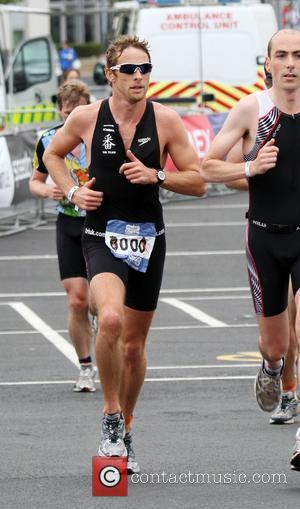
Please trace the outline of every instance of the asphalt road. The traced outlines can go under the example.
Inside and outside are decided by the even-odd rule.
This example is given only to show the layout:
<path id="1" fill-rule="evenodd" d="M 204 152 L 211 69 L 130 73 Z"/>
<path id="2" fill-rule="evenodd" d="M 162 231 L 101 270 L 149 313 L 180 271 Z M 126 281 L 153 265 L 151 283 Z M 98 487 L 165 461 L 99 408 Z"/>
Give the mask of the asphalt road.
<path id="1" fill-rule="evenodd" d="M 70 353 L 66 322 L 66 300 L 58 278 L 54 225 L 51 221 L 45 226 L 0 239 L 0 396 L 1 422 L 0 507 L 4 509 L 63 509 L 100 508 L 145 509 L 160 508 L 213 509 L 295 507 L 299 504 L 300 476 L 288 467 L 298 423 L 286 426 L 269 426 L 269 416 L 258 409 L 253 393 L 253 383 L 260 361 L 257 349 L 257 329 L 248 287 L 244 254 L 246 195 L 237 194 L 176 202 L 164 205 L 167 228 L 168 254 L 159 305 L 148 341 L 148 369 L 145 383 L 135 414 L 135 447 L 143 476 L 129 480 L 129 497 L 92 497 L 92 456 L 97 454 L 102 398 L 100 388 L 93 394 L 74 394 L 71 387 L 77 372 Z"/>

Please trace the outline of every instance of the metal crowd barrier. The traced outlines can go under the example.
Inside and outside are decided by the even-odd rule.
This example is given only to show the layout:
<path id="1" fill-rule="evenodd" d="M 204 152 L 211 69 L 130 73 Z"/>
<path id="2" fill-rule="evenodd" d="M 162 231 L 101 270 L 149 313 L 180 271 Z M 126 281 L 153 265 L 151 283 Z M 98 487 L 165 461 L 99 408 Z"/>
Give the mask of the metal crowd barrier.
<path id="1" fill-rule="evenodd" d="M 55 207 L 53 203 L 47 203 L 43 200 L 33 199 L 30 193 L 28 184 L 32 169 L 32 160 L 35 144 L 42 131 L 57 124 L 57 110 L 46 108 L 26 109 L 12 110 L 0 113 L 0 118 L 10 119 L 11 125 L 0 132 L 0 236 L 9 235 L 45 224 L 56 218 Z M 199 145 L 202 135 L 207 144 L 209 130 L 211 139 L 214 136 L 225 119 L 219 115 L 213 116 L 202 114 L 194 110 L 184 110 L 181 114 L 192 140 Z M 160 199 L 163 204 L 181 200 L 197 199 L 197 198 L 179 194 L 160 188 Z M 215 196 L 234 193 L 235 191 L 228 189 L 224 184 L 210 184 L 206 196 Z M 33 124 L 28 121 L 39 118 L 38 122 Z M 201 150 L 205 152 L 209 146 L 203 146 Z M 45 115 L 40 117 L 34 117 L 34 115 Z M 23 122 L 13 123 L 19 119 Z M 193 119 L 196 114 L 199 118 Z"/>

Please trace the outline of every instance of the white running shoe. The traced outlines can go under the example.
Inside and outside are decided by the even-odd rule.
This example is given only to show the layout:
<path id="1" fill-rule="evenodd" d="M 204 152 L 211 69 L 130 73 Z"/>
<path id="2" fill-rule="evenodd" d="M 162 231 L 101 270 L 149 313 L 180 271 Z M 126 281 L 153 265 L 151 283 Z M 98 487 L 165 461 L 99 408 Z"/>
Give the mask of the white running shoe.
<path id="1" fill-rule="evenodd" d="M 136 459 L 136 458 L 132 445 L 132 433 L 128 431 L 125 435 L 124 440 L 127 451 L 127 462 L 128 460 L 127 467 L 127 472 L 129 475 L 140 472 L 140 467 Z"/>
<path id="2" fill-rule="evenodd" d="M 273 415 L 271 416 L 270 421 L 271 424 L 290 424 L 294 423 L 294 417 L 300 414 L 300 400 L 296 398 L 296 393 L 292 391 L 288 391 L 282 393 L 280 402 Z"/>
<path id="3" fill-rule="evenodd" d="M 76 392 L 94 392 L 96 391 L 95 382 L 95 378 L 97 373 L 97 369 L 93 364 L 89 364 L 87 365 L 82 365 L 80 366 L 79 375 L 78 381 L 74 384 L 73 391 Z"/>
<path id="4" fill-rule="evenodd" d="M 290 461 L 291 469 L 298 471 L 300 471 L 300 427 L 299 427 L 296 434 L 296 442 L 294 448 L 292 457 Z"/>
<path id="5" fill-rule="evenodd" d="M 125 422 L 124 418 L 122 414 L 118 414 L 110 415 L 105 414 L 102 420 L 101 429 L 100 446 L 99 444 L 98 454 L 99 456 L 116 457 L 127 457 L 127 450 L 124 442 L 125 430 Z"/>

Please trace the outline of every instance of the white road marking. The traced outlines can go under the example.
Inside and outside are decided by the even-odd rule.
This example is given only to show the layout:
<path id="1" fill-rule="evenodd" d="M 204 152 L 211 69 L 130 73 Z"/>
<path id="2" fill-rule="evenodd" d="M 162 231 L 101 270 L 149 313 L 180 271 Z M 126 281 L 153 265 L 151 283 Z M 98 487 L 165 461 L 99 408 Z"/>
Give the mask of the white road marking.
<path id="1" fill-rule="evenodd" d="M 199 309 L 191 305 L 181 301 L 175 298 L 162 298 L 161 301 L 166 303 L 186 313 L 196 319 L 208 325 L 216 327 L 225 327 L 228 325 L 221 321 L 220 321 L 205 313 Z"/>
<path id="2" fill-rule="evenodd" d="M 190 227 L 220 227 L 245 226 L 247 223 L 247 221 L 214 221 L 216 222 L 208 221 L 203 221 L 201 222 L 179 222 L 165 223 L 166 228 L 176 228 L 185 227 L 183 228 Z M 36 230 L 52 231 L 55 230 L 55 226 L 41 226 L 36 228 Z"/>
<path id="3" fill-rule="evenodd" d="M 223 364 L 201 365 L 186 365 L 164 366 L 151 366 L 153 367 L 148 366 L 146 370 L 160 370 L 181 369 L 213 369 L 218 368 L 222 369 L 233 368 L 240 368 L 251 367 L 255 366 L 256 367 L 260 367 L 262 363 L 258 364 L 256 363 L 255 359 L 253 363 L 245 364 Z"/>
<path id="4" fill-rule="evenodd" d="M 230 256 L 234 255 L 238 255 L 245 254 L 245 250 L 216 250 L 212 251 L 168 251 L 166 254 L 167 257 L 182 256 L 209 256 L 230 255 Z M 0 256 L 0 261 L 23 261 L 46 260 L 56 260 L 58 255 L 52 254 L 47 254 L 45 255 L 6 255 Z"/>
<path id="5" fill-rule="evenodd" d="M 16 293 L 0 293 L 0 298 L 9 298 L 7 299 L 16 298 L 23 298 L 30 297 L 28 298 L 37 297 L 59 297 L 66 296 L 66 292 L 18 292 Z"/>
<path id="6" fill-rule="evenodd" d="M 249 287 L 223 287 L 218 288 L 190 288 L 176 289 L 178 288 L 170 289 L 161 289 L 160 294 L 172 294 L 177 293 L 181 294 L 192 293 L 226 293 L 241 292 L 245 291 L 250 292 Z M 57 297 L 66 296 L 65 292 L 26 292 L 4 293 L 0 293 L 0 298 L 6 298 L 10 299 L 16 297 L 16 298 L 35 297 Z"/>
<path id="7" fill-rule="evenodd" d="M 218 204 L 210 205 L 206 204 L 206 206 L 202 201 L 201 203 L 197 202 L 199 203 L 189 204 L 184 205 L 182 204 L 168 204 L 164 205 L 165 213 L 169 210 L 180 210 L 178 211 L 187 210 L 194 210 L 201 209 L 210 210 L 217 209 L 215 210 L 228 209 L 247 209 L 248 206 L 247 203 L 243 204 L 244 203 L 238 204 Z"/>
<path id="8" fill-rule="evenodd" d="M 41 260 L 52 260 L 57 259 L 57 255 L 53 254 L 47 254 L 43 255 L 39 254 L 41 255 L 6 255 L 0 256 L 0 261 L 12 261 Z"/>
<path id="9" fill-rule="evenodd" d="M 237 381 L 246 380 L 254 380 L 256 376 L 217 376 L 215 377 L 180 377 L 158 378 L 145 378 L 144 382 L 180 382 L 203 381 L 217 381 L 221 380 L 226 381 L 239 380 Z M 0 382 L 0 386 L 20 386 L 41 385 L 45 385 L 74 384 L 74 380 L 65 380 L 57 381 L 31 381 L 9 382 Z"/>
<path id="10" fill-rule="evenodd" d="M 9 305 L 25 319 L 35 329 L 40 332 L 43 336 L 75 365 L 78 367 L 79 365 L 77 356 L 74 348 L 71 344 L 55 331 L 25 304 L 21 302 L 10 302 Z"/>
<path id="11" fill-rule="evenodd" d="M 236 255 L 245 255 L 245 250 L 213 250 L 209 251 L 179 251 L 167 252 L 166 255 L 167 257 L 180 256 L 208 256 L 231 255 L 229 256 Z"/>
<path id="12" fill-rule="evenodd" d="M 181 222 L 165 223 L 165 225 L 167 229 L 171 228 L 184 227 L 184 228 L 191 227 L 224 227 L 231 226 L 229 227 L 236 226 L 246 226 L 247 222 L 246 221 L 240 222 L 242 221 L 238 221 L 216 222 L 210 222 L 206 221 L 206 222 L 202 221 L 204 222 Z"/>
<path id="13" fill-rule="evenodd" d="M 213 296 L 185 296 L 183 297 L 185 301 L 191 301 L 202 300 L 206 301 L 211 300 L 233 300 L 250 299 L 252 298 L 250 292 L 249 295 L 233 295 Z"/>
<path id="14" fill-rule="evenodd" d="M 178 325 L 176 326 L 154 326 L 149 329 L 152 331 L 162 331 L 171 330 L 176 331 L 194 329 L 213 329 L 214 327 L 210 325 Z M 0 331 L 0 336 L 2 335 L 6 336 L 7 335 L 20 335 L 31 334 L 29 335 L 35 334 L 39 334 L 42 332 L 32 329 L 26 330 L 12 330 Z M 231 328 L 257 328 L 257 323 L 245 323 L 243 324 L 225 324 L 224 328 L 230 329 Z M 68 334 L 68 331 L 65 329 L 58 329 L 54 330 L 59 334 Z M 216 328 L 221 328 L 219 324 Z"/>

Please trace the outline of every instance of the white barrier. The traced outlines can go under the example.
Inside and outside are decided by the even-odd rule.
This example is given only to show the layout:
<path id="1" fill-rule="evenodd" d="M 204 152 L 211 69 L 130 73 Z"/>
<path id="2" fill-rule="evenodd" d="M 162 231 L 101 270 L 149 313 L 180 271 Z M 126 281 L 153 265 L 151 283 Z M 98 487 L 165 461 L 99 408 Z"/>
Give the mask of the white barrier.
<path id="1" fill-rule="evenodd" d="M 18 232 L 28 228 L 33 227 L 44 222 L 43 213 L 43 206 L 40 200 L 37 200 L 32 197 L 29 190 L 29 180 L 32 170 L 32 159 L 37 138 L 40 133 L 40 129 L 36 127 L 25 128 L 24 125 L 21 129 L 7 130 L 2 132 L 0 136 L 0 236 L 6 235 Z"/>
<path id="2" fill-rule="evenodd" d="M 29 189 L 29 180 L 32 170 L 32 159 L 36 142 L 43 129 L 54 125 L 58 122 L 52 122 L 42 126 L 20 126 L 10 130 L 3 131 L 0 135 L 0 236 L 11 234 L 44 223 L 46 218 L 49 214 L 45 212 L 45 205 L 43 200 L 34 199 L 31 195 Z M 224 121 L 225 116 L 220 114 L 212 115 L 201 114 L 194 110 L 189 111 L 185 110 L 181 115 L 190 139 L 200 159 L 202 159 L 209 147 L 212 140 Z M 168 191 L 160 188 L 160 198 L 163 203 L 185 199 L 195 198 Z M 217 195 L 234 192 L 222 184 L 209 185 L 208 195 Z M 166 166 L 167 170 L 172 171 L 176 170 L 169 157 Z"/>

